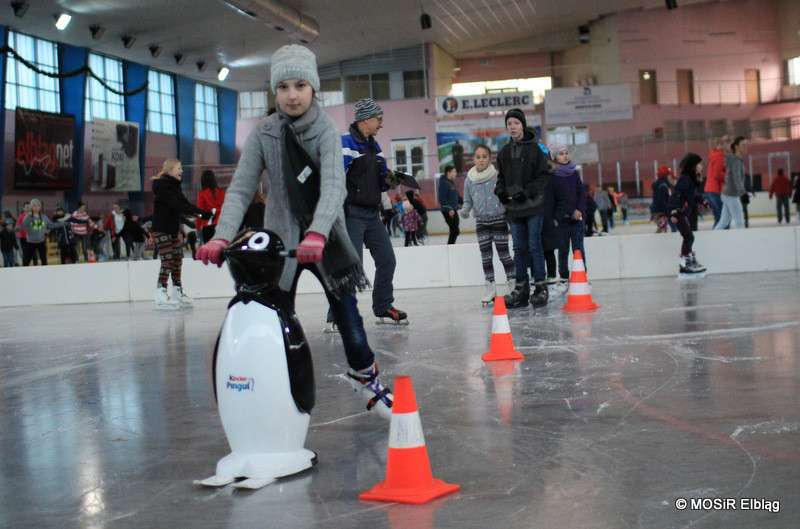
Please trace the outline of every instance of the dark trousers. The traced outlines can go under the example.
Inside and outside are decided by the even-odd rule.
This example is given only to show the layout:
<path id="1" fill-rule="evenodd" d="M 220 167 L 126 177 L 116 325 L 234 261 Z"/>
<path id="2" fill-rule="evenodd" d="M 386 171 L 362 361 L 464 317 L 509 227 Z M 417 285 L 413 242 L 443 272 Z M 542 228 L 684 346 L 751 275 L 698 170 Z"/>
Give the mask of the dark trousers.
<path id="1" fill-rule="evenodd" d="M 449 235 L 447 244 L 454 244 L 457 238 L 460 233 L 459 226 L 459 216 L 458 212 L 454 210 L 450 210 L 453 214 L 443 212 L 444 219 L 447 224 L 449 228 Z"/>
<path id="2" fill-rule="evenodd" d="M 694 237 L 690 224 L 686 216 L 680 213 L 678 213 L 675 218 L 678 220 L 675 223 L 676 226 L 683 239 L 681 247 L 681 256 L 687 256 L 691 254 Z"/>
<path id="3" fill-rule="evenodd" d="M 45 240 L 39 243 L 33 243 L 27 242 L 23 249 L 23 266 L 28 266 L 32 260 L 34 266 L 38 265 L 39 258 L 41 258 L 42 265 L 47 265 L 47 244 Z"/>

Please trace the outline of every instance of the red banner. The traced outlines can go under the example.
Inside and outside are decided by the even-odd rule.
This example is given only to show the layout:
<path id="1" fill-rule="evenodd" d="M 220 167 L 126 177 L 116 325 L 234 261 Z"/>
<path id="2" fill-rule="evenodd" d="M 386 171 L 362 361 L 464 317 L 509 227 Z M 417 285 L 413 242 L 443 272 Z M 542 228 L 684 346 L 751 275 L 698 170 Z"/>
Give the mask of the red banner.
<path id="1" fill-rule="evenodd" d="M 16 107 L 15 141 L 15 164 L 14 189 L 38 189 L 42 190 L 59 189 L 71 189 L 73 185 L 74 166 L 73 161 L 73 152 L 75 132 L 75 116 L 70 114 L 60 114 L 37 111 Z"/>

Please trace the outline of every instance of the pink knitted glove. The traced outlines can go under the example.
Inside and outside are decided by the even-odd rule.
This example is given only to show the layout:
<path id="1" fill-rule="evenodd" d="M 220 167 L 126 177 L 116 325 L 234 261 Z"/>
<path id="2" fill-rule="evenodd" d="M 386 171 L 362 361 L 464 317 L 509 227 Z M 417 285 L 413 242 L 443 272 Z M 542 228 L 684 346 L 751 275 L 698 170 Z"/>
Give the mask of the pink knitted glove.
<path id="1" fill-rule="evenodd" d="M 324 245 L 325 247 L 326 239 L 322 235 L 314 232 L 309 232 L 297 248 L 297 261 L 302 264 L 318 262 L 322 260 Z"/>
<path id="2" fill-rule="evenodd" d="M 222 267 L 222 253 L 229 243 L 226 239 L 214 239 L 198 248 L 196 255 L 196 259 L 202 261 L 206 266 L 210 263 L 216 264 L 218 267 Z"/>

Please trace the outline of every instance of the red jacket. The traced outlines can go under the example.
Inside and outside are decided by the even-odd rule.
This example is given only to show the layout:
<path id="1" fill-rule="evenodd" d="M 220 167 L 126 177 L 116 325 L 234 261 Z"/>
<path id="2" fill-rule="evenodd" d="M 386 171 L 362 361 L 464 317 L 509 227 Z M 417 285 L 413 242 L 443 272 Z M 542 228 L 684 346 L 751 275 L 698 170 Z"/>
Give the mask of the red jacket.
<path id="1" fill-rule="evenodd" d="M 781 175 L 777 175 L 770 186 L 769 195 L 770 200 L 773 195 L 780 196 L 791 196 L 792 192 L 792 187 L 790 182 L 787 176 L 785 174 Z"/>
<path id="2" fill-rule="evenodd" d="M 196 229 L 217 224 L 225 197 L 225 191 L 220 188 L 215 188 L 215 196 L 212 196 L 211 189 L 204 189 L 199 193 L 197 206 L 201 209 L 207 211 L 212 211 L 216 209 L 214 216 L 210 221 L 204 221 L 198 217 L 196 221 Z"/>
<path id="3" fill-rule="evenodd" d="M 721 194 L 725 181 L 726 171 L 724 163 L 724 154 L 722 150 L 718 149 L 711 149 L 709 153 L 707 180 L 705 184 L 704 191 L 707 192 Z"/>

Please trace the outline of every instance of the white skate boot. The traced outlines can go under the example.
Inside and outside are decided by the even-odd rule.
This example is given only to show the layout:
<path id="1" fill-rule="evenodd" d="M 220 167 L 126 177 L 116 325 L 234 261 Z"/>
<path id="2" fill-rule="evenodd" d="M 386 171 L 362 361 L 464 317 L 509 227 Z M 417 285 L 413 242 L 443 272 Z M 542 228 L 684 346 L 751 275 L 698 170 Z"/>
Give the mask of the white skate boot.
<path id="1" fill-rule="evenodd" d="M 164 287 L 158 287 L 155 298 L 155 310 L 176 310 L 180 308 L 179 303 L 175 300 L 170 298 L 167 293 L 167 289 Z"/>
<path id="2" fill-rule="evenodd" d="M 495 298 L 497 294 L 495 284 L 493 281 L 486 281 L 485 286 L 486 284 L 486 290 L 484 295 L 481 300 L 482 305 L 486 305 L 490 303 L 493 303 Z"/>
<path id="3" fill-rule="evenodd" d="M 177 301 L 180 307 L 187 307 L 192 306 L 194 300 L 183 293 L 182 286 L 173 286 L 172 295 L 173 300 Z"/>
<path id="4" fill-rule="evenodd" d="M 348 368 L 346 375 L 354 391 L 360 394 L 367 402 L 366 409 L 370 410 L 374 409 L 380 416 L 388 420 L 391 420 L 392 411 L 393 395 L 390 389 L 383 386 L 378 378 L 378 368 L 377 363 L 373 363 L 373 365 L 367 368 L 358 371 Z"/>

